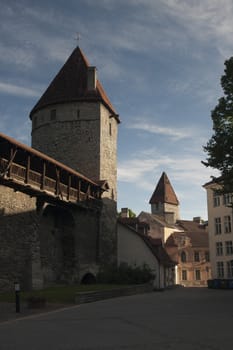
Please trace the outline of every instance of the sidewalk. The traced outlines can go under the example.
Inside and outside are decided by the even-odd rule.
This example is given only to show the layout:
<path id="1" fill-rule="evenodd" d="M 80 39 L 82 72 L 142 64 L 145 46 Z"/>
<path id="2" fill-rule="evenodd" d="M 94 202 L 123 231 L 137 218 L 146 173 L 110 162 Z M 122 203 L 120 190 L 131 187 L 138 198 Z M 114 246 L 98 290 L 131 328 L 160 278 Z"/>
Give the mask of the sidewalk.
<path id="1" fill-rule="evenodd" d="M 16 314 L 16 310 L 15 303 L 4 302 L 0 302 L 0 323 L 29 316 L 41 313 L 45 313 L 51 311 L 61 308 L 70 306 L 71 305 L 57 304 L 48 304 L 44 307 L 38 308 L 28 308 L 27 304 L 25 303 L 21 303 L 20 308 L 20 312 Z"/>

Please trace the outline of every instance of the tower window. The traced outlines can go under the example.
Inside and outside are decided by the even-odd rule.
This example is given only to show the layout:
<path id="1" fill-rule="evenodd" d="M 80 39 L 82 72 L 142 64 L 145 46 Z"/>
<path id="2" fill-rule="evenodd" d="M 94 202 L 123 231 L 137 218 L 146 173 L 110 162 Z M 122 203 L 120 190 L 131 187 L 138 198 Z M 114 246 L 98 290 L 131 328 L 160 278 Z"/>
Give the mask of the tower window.
<path id="1" fill-rule="evenodd" d="M 50 120 L 52 121 L 56 120 L 56 109 L 52 109 L 50 112 Z"/>
<path id="2" fill-rule="evenodd" d="M 112 126 L 110 122 L 109 124 L 109 134 L 111 137 L 112 133 Z"/>
<path id="3" fill-rule="evenodd" d="M 37 117 L 36 115 L 33 119 L 33 127 L 37 127 Z"/>
<path id="4" fill-rule="evenodd" d="M 81 118 L 80 117 L 80 110 L 78 108 L 77 113 L 77 119 Z"/>

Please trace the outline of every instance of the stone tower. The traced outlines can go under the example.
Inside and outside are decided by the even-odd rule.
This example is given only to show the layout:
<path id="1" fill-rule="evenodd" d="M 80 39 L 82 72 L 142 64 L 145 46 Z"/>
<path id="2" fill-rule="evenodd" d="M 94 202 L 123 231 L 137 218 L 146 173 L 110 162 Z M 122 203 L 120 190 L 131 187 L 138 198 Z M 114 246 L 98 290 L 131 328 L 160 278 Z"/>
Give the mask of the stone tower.
<path id="1" fill-rule="evenodd" d="M 179 210 L 179 202 L 176 195 L 174 190 L 168 178 L 167 174 L 164 171 L 153 193 L 149 202 L 151 205 L 151 213 L 154 214 L 163 216 L 166 222 L 170 224 L 177 222 L 175 221 L 180 219 Z"/>
<path id="2" fill-rule="evenodd" d="M 100 181 L 107 180 L 110 189 L 105 194 L 106 197 L 116 201 L 117 195 L 117 135 L 119 118 L 97 77 L 96 68 L 89 65 L 88 61 L 78 46 L 72 53 L 66 62 L 32 110 L 30 116 L 32 123 L 32 147 L 67 165 L 77 171 L 94 181 Z"/>
<path id="3" fill-rule="evenodd" d="M 88 178 L 98 183 L 105 183 L 108 190 L 103 193 L 101 211 L 99 217 L 99 223 L 96 228 L 98 232 L 98 257 L 100 265 L 109 262 L 116 257 L 116 218 L 117 210 L 116 206 L 117 196 L 117 138 L 119 118 L 97 77 L 96 67 L 90 66 L 81 49 L 77 47 L 72 53 L 32 110 L 30 116 L 32 123 L 32 147 L 42 152 L 72 168 Z M 92 214 L 90 213 L 85 217 L 76 221 L 81 225 L 77 231 L 77 234 L 85 229 L 86 224 Z M 87 240 L 89 235 L 85 233 Z"/>

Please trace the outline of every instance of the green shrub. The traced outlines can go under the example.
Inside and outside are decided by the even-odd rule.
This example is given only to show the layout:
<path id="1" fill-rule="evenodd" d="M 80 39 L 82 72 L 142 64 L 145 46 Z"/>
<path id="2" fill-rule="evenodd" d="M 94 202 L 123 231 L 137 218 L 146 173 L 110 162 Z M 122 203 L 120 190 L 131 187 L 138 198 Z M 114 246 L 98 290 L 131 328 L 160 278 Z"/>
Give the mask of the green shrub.
<path id="1" fill-rule="evenodd" d="M 147 283 L 154 279 L 154 275 L 148 265 L 145 264 L 141 266 L 131 266 L 126 263 L 121 263 L 119 266 L 113 265 L 101 268 L 97 276 L 97 281 L 100 283 L 126 284 L 140 284 Z"/>

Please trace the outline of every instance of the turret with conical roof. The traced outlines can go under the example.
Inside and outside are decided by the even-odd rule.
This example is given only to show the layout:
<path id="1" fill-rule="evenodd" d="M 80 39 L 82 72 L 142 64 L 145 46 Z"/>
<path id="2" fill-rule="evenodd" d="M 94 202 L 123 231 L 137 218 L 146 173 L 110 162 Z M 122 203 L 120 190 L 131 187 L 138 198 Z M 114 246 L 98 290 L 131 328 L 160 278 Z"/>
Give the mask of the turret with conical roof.
<path id="1" fill-rule="evenodd" d="M 119 118 L 114 108 L 96 75 L 96 68 L 89 65 L 88 60 L 78 46 L 72 53 L 39 100 L 31 111 L 30 116 L 32 123 L 32 147 L 37 149 L 76 170 L 91 179 L 97 181 L 107 180 L 110 188 L 105 195 L 116 201 L 116 182 L 117 166 L 116 162 L 117 144 L 117 135 Z"/>
<path id="2" fill-rule="evenodd" d="M 174 190 L 168 178 L 167 173 L 163 172 L 151 197 L 149 202 L 151 205 L 151 213 L 154 214 L 163 216 L 166 221 L 170 223 L 173 223 L 180 218 L 179 215 L 179 202 L 176 195 Z"/>

